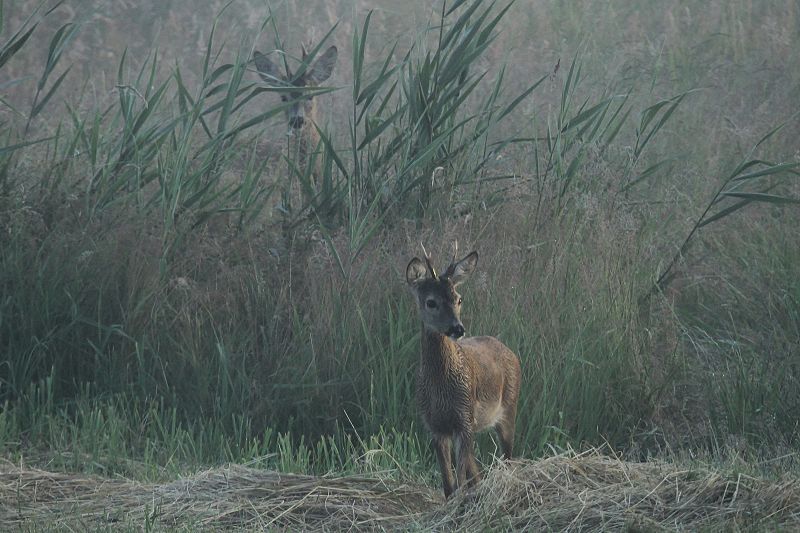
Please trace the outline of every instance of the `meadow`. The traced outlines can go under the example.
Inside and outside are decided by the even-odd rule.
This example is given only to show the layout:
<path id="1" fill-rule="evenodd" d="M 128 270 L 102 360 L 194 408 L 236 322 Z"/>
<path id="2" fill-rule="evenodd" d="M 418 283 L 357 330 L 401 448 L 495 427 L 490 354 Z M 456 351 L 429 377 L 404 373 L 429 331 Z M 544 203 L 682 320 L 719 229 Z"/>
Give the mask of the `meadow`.
<path id="1" fill-rule="evenodd" d="M 554 1 L 345 2 L 340 0 L 297 2 L 35 2 L 0 2 L 0 448 L 0 522 L 25 530 L 78 529 L 328 528 L 497 529 L 793 529 L 800 520 L 800 239 L 800 53 L 800 8 L 795 1 Z M 476 491 L 442 502 L 437 467 L 413 400 L 420 325 L 405 280 L 405 266 L 425 246 L 443 267 L 456 240 L 461 251 L 479 250 L 478 272 L 462 289 L 467 335 L 493 334 L 519 354 L 524 372 L 515 439 L 520 461 L 503 465 L 491 435 L 477 440 L 486 479 Z M 334 43 L 340 52 L 332 77 L 316 92 L 321 140 L 307 169 L 289 156 L 281 90 L 265 86 L 252 65 L 253 51 L 285 50 L 288 63 L 297 69 L 301 43 L 315 55 Z"/>

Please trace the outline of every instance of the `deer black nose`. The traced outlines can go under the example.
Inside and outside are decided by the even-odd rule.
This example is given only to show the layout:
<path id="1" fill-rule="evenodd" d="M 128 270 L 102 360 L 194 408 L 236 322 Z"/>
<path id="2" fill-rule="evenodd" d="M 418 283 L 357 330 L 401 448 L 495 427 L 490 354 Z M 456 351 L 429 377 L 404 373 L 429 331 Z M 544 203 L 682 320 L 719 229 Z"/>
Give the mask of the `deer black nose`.
<path id="1" fill-rule="evenodd" d="M 304 123 L 304 118 L 302 117 L 296 116 L 298 117 L 292 117 L 289 121 L 289 125 L 293 128 L 297 129 L 302 127 Z"/>
<path id="2" fill-rule="evenodd" d="M 464 336 L 465 332 L 463 325 L 459 324 L 451 327 L 447 332 L 448 336 L 454 339 L 459 339 Z"/>

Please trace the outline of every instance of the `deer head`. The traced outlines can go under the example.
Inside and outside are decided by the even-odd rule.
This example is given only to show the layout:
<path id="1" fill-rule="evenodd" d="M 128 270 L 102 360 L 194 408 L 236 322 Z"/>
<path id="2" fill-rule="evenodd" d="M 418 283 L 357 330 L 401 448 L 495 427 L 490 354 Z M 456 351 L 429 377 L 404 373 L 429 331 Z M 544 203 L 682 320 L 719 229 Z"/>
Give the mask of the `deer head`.
<path id="1" fill-rule="evenodd" d="M 478 254 L 474 251 L 457 262 L 457 243 L 454 247 L 453 257 L 449 265 L 442 275 L 436 273 L 430 257 L 423 247 L 424 261 L 416 257 L 411 260 L 406 269 L 406 280 L 412 290 L 416 295 L 420 316 L 426 330 L 448 336 L 453 339 L 458 339 L 464 336 L 465 331 L 460 316 L 462 297 L 456 292 L 455 288 L 466 280 L 474 270 L 477 264 Z"/>
<path id="2" fill-rule="evenodd" d="M 261 77 L 268 84 L 274 87 L 298 89 L 280 93 L 282 101 L 291 103 L 286 110 L 287 122 L 292 129 L 300 129 L 313 114 L 313 95 L 302 89 L 316 86 L 329 78 L 338 56 L 338 52 L 336 46 L 331 46 L 308 67 L 298 75 L 294 75 L 288 68 L 284 76 L 277 65 L 263 54 L 257 51 L 254 54 L 254 62 Z M 304 46 L 302 52 L 302 61 L 305 65 L 308 57 Z"/>

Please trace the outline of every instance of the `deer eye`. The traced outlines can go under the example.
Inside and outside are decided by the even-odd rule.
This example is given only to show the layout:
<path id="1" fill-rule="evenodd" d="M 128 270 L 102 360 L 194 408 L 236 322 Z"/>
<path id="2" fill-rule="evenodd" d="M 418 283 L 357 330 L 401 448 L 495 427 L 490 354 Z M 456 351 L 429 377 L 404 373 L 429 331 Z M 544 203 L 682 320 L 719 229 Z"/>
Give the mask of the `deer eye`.
<path id="1" fill-rule="evenodd" d="M 436 300 L 430 299 L 426 301 L 426 306 L 431 309 L 435 309 L 437 306 Z"/>

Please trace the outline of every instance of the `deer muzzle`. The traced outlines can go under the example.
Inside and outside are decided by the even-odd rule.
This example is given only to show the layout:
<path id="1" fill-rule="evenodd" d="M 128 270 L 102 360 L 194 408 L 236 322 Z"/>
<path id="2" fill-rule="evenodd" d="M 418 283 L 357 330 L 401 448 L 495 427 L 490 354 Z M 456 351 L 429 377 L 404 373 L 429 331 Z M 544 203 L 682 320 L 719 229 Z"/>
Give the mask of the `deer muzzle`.
<path id="1" fill-rule="evenodd" d="M 465 330 L 462 324 L 459 323 L 450 327 L 445 334 L 455 340 L 457 340 L 463 337 L 465 333 Z"/>

